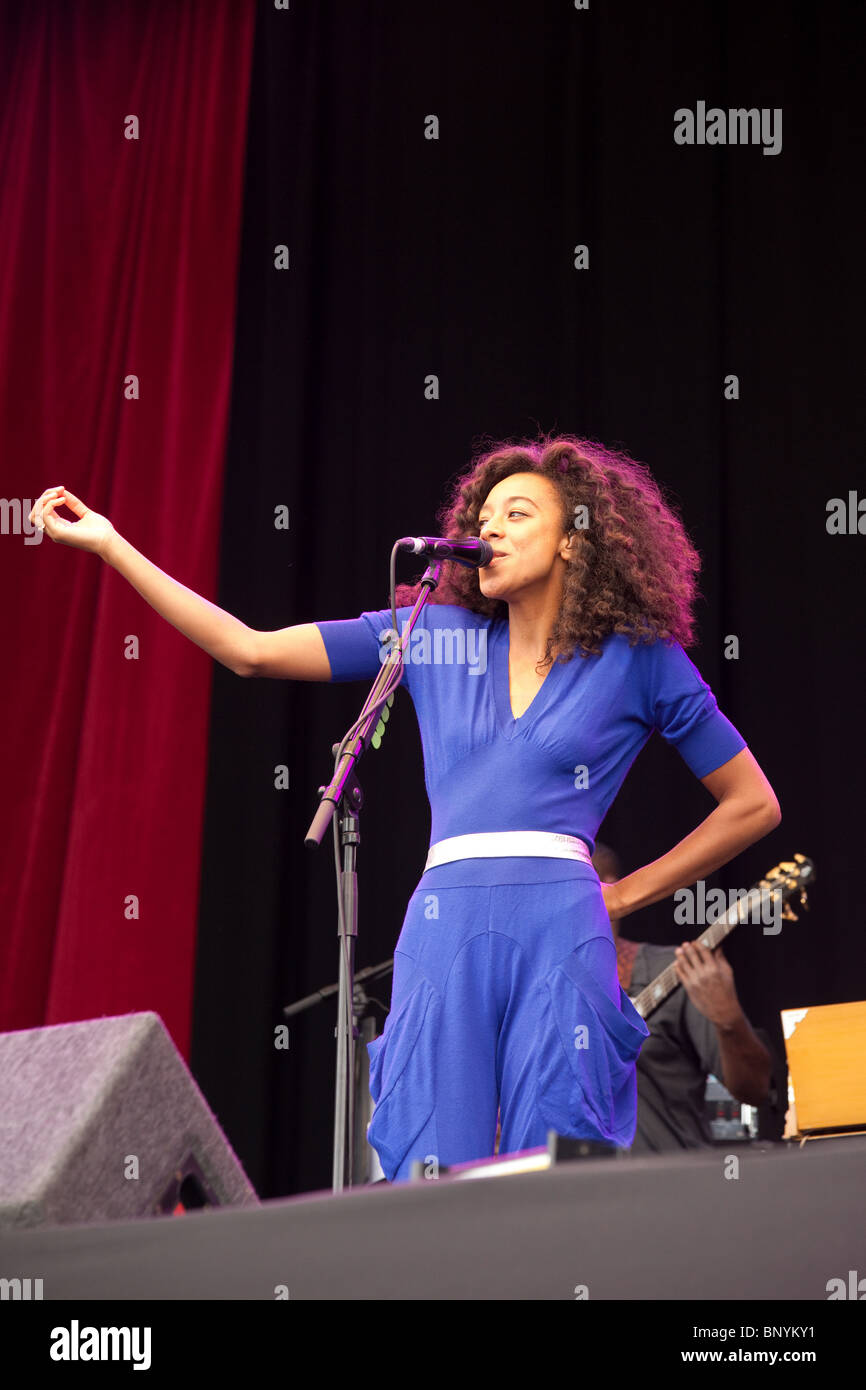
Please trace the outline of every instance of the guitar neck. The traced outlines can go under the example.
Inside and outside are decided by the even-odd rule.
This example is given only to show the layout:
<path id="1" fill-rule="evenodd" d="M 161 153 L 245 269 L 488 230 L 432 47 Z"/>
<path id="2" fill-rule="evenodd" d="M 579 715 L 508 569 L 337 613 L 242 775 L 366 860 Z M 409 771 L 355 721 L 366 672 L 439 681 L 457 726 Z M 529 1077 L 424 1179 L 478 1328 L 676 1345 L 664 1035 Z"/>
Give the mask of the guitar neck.
<path id="1" fill-rule="evenodd" d="M 760 911 L 760 904 L 772 895 L 774 890 L 753 888 L 744 898 L 740 898 L 723 914 L 706 927 L 694 941 L 711 950 L 715 949 L 750 913 Z M 631 1001 L 641 1017 L 645 1018 L 662 1003 L 679 985 L 675 962 L 672 962 Z"/>

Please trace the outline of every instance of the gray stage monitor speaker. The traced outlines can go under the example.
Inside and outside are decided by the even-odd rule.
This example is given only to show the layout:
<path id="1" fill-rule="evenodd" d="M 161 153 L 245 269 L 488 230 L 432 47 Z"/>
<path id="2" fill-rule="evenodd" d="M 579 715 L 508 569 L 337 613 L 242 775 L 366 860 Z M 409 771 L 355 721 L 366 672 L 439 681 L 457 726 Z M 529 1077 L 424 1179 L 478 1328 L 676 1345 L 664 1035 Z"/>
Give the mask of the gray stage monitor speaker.
<path id="1" fill-rule="evenodd" d="M 158 1014 L 147 1012 L 0 1034 L 0 1228 L 76 1224 L 169 1214 L 179 1208 L 258 1205 L 258 1197 Z"/>

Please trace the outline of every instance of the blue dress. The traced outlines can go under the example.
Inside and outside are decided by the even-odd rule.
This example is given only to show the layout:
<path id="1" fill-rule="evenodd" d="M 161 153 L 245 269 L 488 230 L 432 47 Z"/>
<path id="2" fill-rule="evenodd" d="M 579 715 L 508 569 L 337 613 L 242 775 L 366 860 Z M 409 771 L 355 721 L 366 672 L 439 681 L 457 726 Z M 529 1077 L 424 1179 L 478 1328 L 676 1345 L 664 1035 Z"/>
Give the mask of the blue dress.
<path id="1" fill-rule="evenodd" d="M 634 1137 L 637 1104 L 635 1062 L 648 1029 L 618 984 L 615 946 L 597 873 L 582 861 L 517 857 L 463 859 L 426 870 L 411 897 L 396 948 L 391 1007 L 383 1034 L 369 1045 L 370 1086 L 375 1108 L 368 1135 L 389 1181 L 406 1178 L 415 1157 L 429 1170 L 493 1154 L 498 1110 L 501 1154 L 545 1144 L 547 1131 L 629 1147 Z M 402 682 L 412 697 L 420 727 L 431 816 L 431 842 L 480 831 L 541 830 L 581 837 L 592 852 L 598 828 L 632 764 L 654 729 L 675 746 L 698 779 L 724 764 L 747 746 L 680 645 L 659 642 L 629 646 L 627 637 L 615 633 L 602 640 L 602 655 L 553 664 L 527 710 L 515 720 L 509 699 L 509 626 L 452 604 L 425 607 L 411 636 Z M 347 621 L 319 622 L 334 681 L 373 680 L 386 653 L 392 616 L 387 608 Z M 401 629 L 411 610 L 401 607 L 396 613 Z"/>

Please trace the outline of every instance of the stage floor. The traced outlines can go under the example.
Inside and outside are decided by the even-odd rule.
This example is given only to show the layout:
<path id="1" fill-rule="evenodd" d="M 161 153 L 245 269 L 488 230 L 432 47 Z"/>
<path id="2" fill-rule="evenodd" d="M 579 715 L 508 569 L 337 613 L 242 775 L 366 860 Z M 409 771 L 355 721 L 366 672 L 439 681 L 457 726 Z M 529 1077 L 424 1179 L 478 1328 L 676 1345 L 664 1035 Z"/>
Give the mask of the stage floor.
<path id="1" fill-rule="evenodd" d="M 42 1279 L 44 1300 L 271 1300 L 281 1295 L 296 1299 L 575 1299 L 583 1288 L 591 1299 L 684 1300 L 826 1300 L 828 1281 L 866 1272 L 864 1245 L 866 1138 L 859 1136 L 783 1145 L 756 1145 L 674 1156 L 581 1160 L 538 1173 L 468 1180 L 450 1178 L 269 1201 L 250 1209 L 212 1209 L 172 1218 L 0 1233 L 0 1277 Z M 732 1156 L 738 1160 L 739 1177 L 728 1177 Z"/>

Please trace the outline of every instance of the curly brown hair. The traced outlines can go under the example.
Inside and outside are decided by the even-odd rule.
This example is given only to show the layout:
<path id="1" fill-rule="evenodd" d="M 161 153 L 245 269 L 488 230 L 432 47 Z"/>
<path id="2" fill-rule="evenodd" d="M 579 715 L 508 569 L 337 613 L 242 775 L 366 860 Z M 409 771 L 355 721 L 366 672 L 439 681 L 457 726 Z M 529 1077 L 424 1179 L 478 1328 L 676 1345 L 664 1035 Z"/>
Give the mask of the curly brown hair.
<path id="1" fill-rule="evenodd" d="M 700 557 L 687 534 L 674 504 L 667 498 L 645 464 L 597 442 L 566 434 L 542 434 L 536 440 L 501 441 L 475 456 L 469 468 L 455 480 L 437 518 L 441 535 L 450 539 L 479 533 L 478 515 L 491 489 L 509 475 L 521 472 L 541 474 L 555 485 L 562 501 L 563 533 L 575 531 L 579 538 L 568 563 L 561 607 L 539 666 L 549 667 L 554 659 L 567 663 L 578 652 L 583 657 L 600 654 L 600 641 L 610 633 L 628 634 L 632 645 L 672 640 L 686 646 L 694 643 L 694 613 Z M 448 564 L 430 602 L 459 605 L 491 619 L 507 618 L 508 604 L 482 595 L 477 569 Z M 397 605 L 413 604 L 420 589 L 418 584 L 397 587 Z"/>

